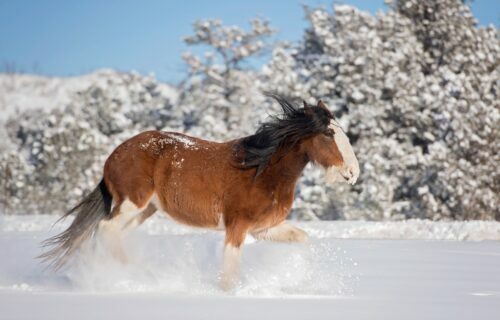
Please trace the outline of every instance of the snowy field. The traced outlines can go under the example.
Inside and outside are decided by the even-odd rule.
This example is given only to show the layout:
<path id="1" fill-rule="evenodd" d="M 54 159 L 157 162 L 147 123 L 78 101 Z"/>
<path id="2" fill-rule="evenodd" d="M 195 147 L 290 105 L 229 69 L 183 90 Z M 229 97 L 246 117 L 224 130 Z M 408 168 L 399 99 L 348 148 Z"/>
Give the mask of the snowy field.
<path id="1" fill-rule="evenodd" d="M 0 216 L 0 319 L 270 319 L 498 319 L 500 306 L 500 222 L 434 222 L 414 220 L 402 222 L 298 222 L 312 237 L 307 245 L 295 245 L 257 242 L 249 238 L 244 246 L 241 283 L 233 293 L 223 293 L 217 287 L 217 274 L 222 254 L 223 233 L 188 228 L 161 217 L 152 218 L 126 239 L 130 263 L 122 265 L 110 259 L 98 243 L 84 250 L 72 266 L 58 273 L 45 270 L 33 257 L 40 253 L 39 242 L 49 236 L 61 231 L 69 221 L 50 228 L 56 216 Z"/>

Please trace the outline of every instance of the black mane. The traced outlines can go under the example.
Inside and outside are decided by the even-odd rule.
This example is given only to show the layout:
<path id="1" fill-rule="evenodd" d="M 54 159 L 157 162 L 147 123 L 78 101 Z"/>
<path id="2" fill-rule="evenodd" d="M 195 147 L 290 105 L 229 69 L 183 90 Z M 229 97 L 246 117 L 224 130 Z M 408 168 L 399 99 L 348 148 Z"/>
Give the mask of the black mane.
<path id="1" fill-rule="evenodd" d="M 271 120 L 262 124 L 258 129 L 254 135 L 243 138 L 239 145 L 243 152 L 241 165 L 245 168 L 257 168 L 256 177 L 265 169 L 271 158 L 277 151 L 283 147 L 289 150 L 303 139 L 326 131 L 331 119 L 333 118 L 332 114 L 325 108 L 314 106 L 309 106 L 301 108 L 298 107 L 280 95 L 267 93 L 266 95 L 276 100 L 280 105 L 283 111 L 281 115 L 277 116 L 273 116 Z"/>

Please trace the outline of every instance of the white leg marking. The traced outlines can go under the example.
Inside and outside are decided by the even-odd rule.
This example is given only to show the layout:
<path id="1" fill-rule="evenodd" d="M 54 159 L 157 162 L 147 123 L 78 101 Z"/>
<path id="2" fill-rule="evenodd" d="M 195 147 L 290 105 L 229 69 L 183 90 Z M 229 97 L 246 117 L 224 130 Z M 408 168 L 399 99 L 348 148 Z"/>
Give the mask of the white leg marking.
<path id="1" fill-rule="evenodd" d="M 155 191 L 152 196 L 149 202 L 153 203 L 157 209 L 158 210 L 164 212 L 166 212 L 165 211 L 162 206 L 158 196 Z"/>
<path id="2" fill-rule="evenodd" d="M 128 261 L 122 244 L 123 232 L 123 227 L 130 221 L 142 210 L 127 198 L 120 206 L 118 215 L 111 219 L 101 221 L 99 225 L 99 231 L 104 243 L 115 257 L 120 261 L 124 263 Z"/>
<path id="3" fill-rule="evenodd" d="M 128 199 L 124 199 L 126 200 L 121 204 L 120 208 L 120 212 L 118 216 L 117 216 L 122 224 L 124 224 L 136 217 L 137 214 L 141 212 L 141 208 L 137 207 L 133 202 Z"/>
<path id="4" fill-rule="evenodd" d="M 114 219 L 109 220 L 104 220 L 99 223 L 98 235 L 104 245 L 111 253 L 116 259 L 123 263 L 127 263 L 127 257 L 124 250 L 122 242 L 122 237 L 121 226 L 119 222 Z"/>
<path id="5" fill-rule="evenodd" d="M 126 223 L 122 229 L 124 235 L 128 234 L 128 232 L 142 224 L 143 222 L 157 211 L 157 208 L 151 202 L 144 210 Z"/>
<path id="6" fill-rule="evenodd" d="M 241 253 L 241 249 L 234 246 L 230 244 L 226 244 L 224 250 L 224 257 L 222 273 L 221 278 L 221 285 L 222 289 L 226 291 L 232 289 L 236 284 L 239 278 L 240 264 Z"/>
<path id="7" fill-rule="evenodd" d="M 137 215 L 126 223 L 123 227 L 122 230 L 124 234 L 126 234 L 133 229 L 134 229 L 140 225 L 141 217 L 141 216 L 142 213 Z"/>
<path id="8" fill-rule="evenodd" d="M 308 239 L 307 233 L 301 229 L 285 222 L 284 222 L 276 226 L 256 232 L 252 233 L 252 236 L 260 240 L 268 240 L 282 242 L 306 242 Z"/>

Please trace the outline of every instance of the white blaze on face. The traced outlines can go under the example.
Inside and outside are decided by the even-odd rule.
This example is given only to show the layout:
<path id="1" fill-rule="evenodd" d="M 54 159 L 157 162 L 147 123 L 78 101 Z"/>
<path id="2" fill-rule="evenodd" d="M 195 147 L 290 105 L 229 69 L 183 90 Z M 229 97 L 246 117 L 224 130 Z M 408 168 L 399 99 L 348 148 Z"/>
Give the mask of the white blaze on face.
<path id="1" fill-rule="evenodd" d="M 344 163 L 342 167 L 338 167 L 332 166 L 327 169 L 327 179 L 332 182 L 339 181 L 346 181 L 350 184 L 354 184 L 357 180 L 359 176 L 360 171 L 358 162 L 348 138 L 340 126 L 335 120 L 331 120 L 330 126 L 328 127 L 334 131 L 334 139 L 337 146 L 342 156 Z"/>

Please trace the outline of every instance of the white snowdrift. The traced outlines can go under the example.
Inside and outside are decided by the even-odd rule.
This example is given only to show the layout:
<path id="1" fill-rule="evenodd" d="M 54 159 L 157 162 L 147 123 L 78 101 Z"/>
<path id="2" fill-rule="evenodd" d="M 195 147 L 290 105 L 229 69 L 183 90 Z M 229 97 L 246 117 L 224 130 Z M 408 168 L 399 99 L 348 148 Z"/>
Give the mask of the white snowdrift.
<path id="1" fill-rule="evenodd" d="M 218 289 L 217 280 L 222 253 L 223 233 L 185 227 L 160 216 L 149 220 L 125 240 L 130 261 L 126 266 L 114 261 L 98 242 L 86 247 L 71 266 L 57 273 L 46 270 L 33 258 L 40 253 L 39 242 L 49 236 L 61 231 L 70 221 L 51 227 L 57 216 L 0 216 L 0 319 L 82 319 L 99 318 L 136 319 L 196 319 L 203 318 L 232 319 L 279 318 L 296 319 L 342 319 L 359 318 L 382 319 L 425 319 L 440 318 L 467 319 L 479 316 L 483 319 L 495 319 L 500 301 L 500 241 L 439 241 L 435 239 L 472 240 L 499 239 L 500 222 L 446 222 L 413 221 L 384 223 L 380 222 L 329 222 L 299 223 L 312 237 L 306 245 L 257 242 L 250 238 L 244 246 L 241 283 L 234 292 L 226 293 Z M 418 240 L 361 240 L 363 238 L 422 239 Z"/>

